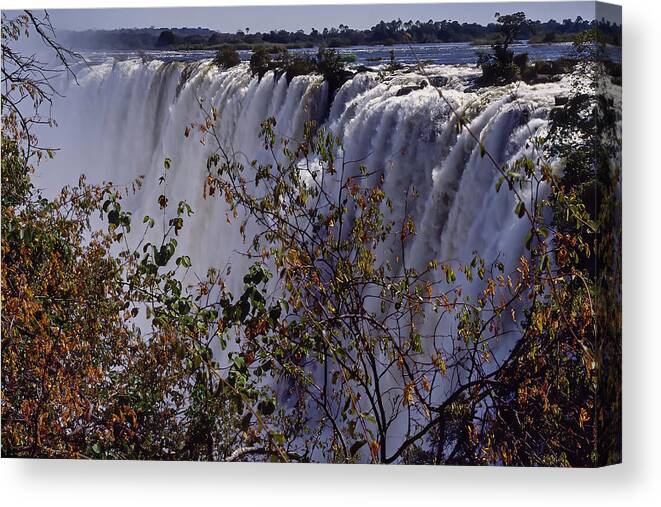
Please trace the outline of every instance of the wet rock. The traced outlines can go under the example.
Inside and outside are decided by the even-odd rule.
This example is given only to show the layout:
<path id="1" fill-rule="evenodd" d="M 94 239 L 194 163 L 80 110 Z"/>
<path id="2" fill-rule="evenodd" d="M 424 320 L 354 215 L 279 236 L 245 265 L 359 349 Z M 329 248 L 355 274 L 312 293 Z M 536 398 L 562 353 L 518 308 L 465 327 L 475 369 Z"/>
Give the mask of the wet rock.
<path id="1" fill-rule="evenodd" d="M 413 92 L 413 91 L 420 90 L 428 86 L 428 81 L 424 80 L 419 83 L 420 84 L 414 85 L 401 87 L 397 92 L 396 95 L 398 97 L 407 95 Z"/>
<path id="2" fill-rule="evenodd" d="M 449 80 L 446 76 L 434 76 L 430 78 L 431 84 L 435 87 L 442 87 L 446 86 Z"/>

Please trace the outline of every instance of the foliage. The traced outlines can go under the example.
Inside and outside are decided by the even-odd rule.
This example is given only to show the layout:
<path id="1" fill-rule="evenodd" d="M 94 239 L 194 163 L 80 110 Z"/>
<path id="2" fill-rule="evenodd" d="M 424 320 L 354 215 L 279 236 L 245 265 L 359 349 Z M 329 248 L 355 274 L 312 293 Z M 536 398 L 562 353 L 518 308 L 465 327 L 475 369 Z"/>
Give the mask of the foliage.
<path id="1" fill-rule="evenodd" d="M 254 50 L 250 63 L 250 70 L 253 75 L 257 75 L 260 79 L 270 70 L 284 74 L 289 83 L 296 76 L 318 73 L 323 76 L 329 87 L 329 93 L 331 97 L 352 74 L 346 68 L 347 59 L 333 50 L 320 48 L 315 59 L 305 55 L 292 56 L 286 49 L 278 49 L 272 57 L 265 47 L 261 46 Z"/>
<path id="2" fill-rule="evenodd" d="M 156 46 L 161 47 L 166 47 L 174 45 L 177 40 L 176 35 L 170 30 L 164 30 L 159 34 L 157 42 L 156 41 Z"/>
<path id="3" fill-rule="evenodd" d="M 482 68 L 482 75 L 478 82 L 481 86 L 489 86 L 509 83 L 520 78 L 527 66 L 528 54 L 515 55 L 509 47 L 521 33 L 530 23 L 523 12 L 518 12 L 510 15 L 496 15 L 500 30 L 500 39 L 491 45 L 492 53 L 483 53 L 479 55 L 478 65 Z"/>
<path id="4" fill-rule="evenodd" d="M 28 149 L 36 140 L 35 133 L 8 129 L 2 133 L 2 456 L 20 457 L 159 459 L 243 459 L 256 454 L 281 460 L 304 459 L 284 449 L 291 423 L 277 424 L 272 392 L 259 381 L 267 373 L 250 371 L 244 357 L 228 350 L 229 363 L 220 367 L 212 352 L 228 349 L 230 340 L 246 335 L 253 337 L 276 322 L 278 309 L 265 306 L 262 292 L 269 275 L 257 263 L 244 278 L 245 291 L 237 297 L 227 293 L 221 274 L 212 269 L 194 286 L 182 286 L 182 273 L 191 269 L 190 258 L 178 254 L 176 238 L 192 210 L 182 201 L 173 210 L 164 194 L 157 198 L 162 214 L 162 234 L 155 233 L 155 218 L 144 216 L 142 237 L 131 232 L 138 227 L 120 203 L 126 192 L 139 190 L 140 180 L 121 192 L 111 186 L 90 186 L 82 179 L 76 188 L 65 188 L 53 201 L 45 198 L 31 185 Z M 25 13 L 22 30 L 36 29 L 31 13 Z M 171 163 L 166 159 L 160 184 L 165 188 Z M 93 226 L 98 216 L 109 224 L 106 230 Z M 30 66 L 20 68 L 30 78 Z M 54 49 L 60 49 L 55 40 L 48 38 Z M 14 127 L 10 117 L 4 124 Z"/>
<path id="5" fill-rule="evenodd" d="M 21 155 L 25 157 L 26 162 L 34 157 L 40 160 L 45 156 L 52 156 L 52 150 L 39 146 L 32 130 L 36 127 L 46 125 L 51 126 L 55 124 L 49 113 L 53 96 L 57 93 L 52 84 L 53 80 L 63 73 L 75 77 L 71 69 L 71 62 L 80 59 L 80 55 L 54 42 L 54 31 L 47 13 L 42 20 L 28 11 L 24 13 L 12 19 L 7 18 L 6 12 L 2 14 L 2 136 L 13 140 L 21 146 Z M 52 49 L 52 57 L 58 66 L 46 64 L 36 55 L 26 55 L 14 49 L 15 42 L 27 35 L 31 30 Z M 45 117 L 42 113 L 45 108 L 48 112 Z M 30 108 L 34 109 L 34 114 L 30 114 Z M 27 107 L 27 111 L 23 108 L 24 103 Z"/>
<path id="6" fill-rule="evenodd" d="M 123 458 L 128 459 L 228 459 L 246 443 L 264 454 L 283 453 L 279 459 L 289 459 L 266 429 L 264 418 L 273 412 L 261 409 L 274 395 L 257 385 L 256 376 L 248 373 L 245 363 L 230 353 L 230 363 L 221 370 L 211 351 L 226 349 L 235 325 L 250 331 L 254 323 L 274 316 L 264 306 L 260 288 L 267 277 L 258 264 L 245 279 L 245 291 L 236 302 L 224 289 L 221 276 L 213 270 L 197 286 L 185 289 L 180 281 L 181 272 L 190 269 L 189 257 L 176 255 L 176 237 L 191 210 L 184 202 L 178 204 L 175 216 L 164 224 L 165 232 L 158 244 L 144 240 L 156 221 L 144 216 L 144 237 L 133 249 L 127 245 L 132 216 L 121 208 L 121 196 L 111 187 L 91 187 L 82 182 L 77 188 L 65 188 L 59 198 L 49 202 L 32 189 L 20 201 L 6 202 L 3 195 L 2 275 L 3 289 L 2 341 L 3 425 L 2 456 Z M 3 145 L 3 180 L 12 182 L 12 172 L 25 170 L 15 144 Z M 108 232 L 90 229 L 91 214 L 101 212 L 108 220 Z M 165 212 L 167 204 L 162 196 L 158 199 Z"/>
<path id="7" fill-rule="evenodd" d="M 319 416 L 308 421 L 313 433 L 327 437 L 313 443 L 325 461 L 350 461 L 358 456 L 373 462 L 588 466 L 618 461 L 618 437 L 604 442 L 595 438 L 618 413 L 618 319 L 614 320 L 606 334 L 599 335 L 600 299 L 613 311 L 618 299 L 603 298 L 605 293 L 618 294 L 612 230 L 617 208 L 617 173 L 610 173 L 599 213 L 588 204 L 580 186 L 594 184 L 594 175 L 585 171 L 589 156 L 582 160 L 566 159 L 572 167 L 559 176 L 545 157 L 561 147 L 553 132 L 563 131 L 562 139 L 571 138 L 584 127 L 571 119 L 573 102 L 553 112 L 550 139 L 532 139 L 539 158 L 523 158 L 503 169 L 482 146 L 482 154 L 501 175 L 496 191 L 506 187 L 519 200 L 514 212 L 530 225 L 525 244 L 528 253 L 510 273 L 498 259 L 482 259 L 478 253 L 468 262 L 433 260 L 421 273 L 406 263 L 406 244 L 415 233 L 415 224 L 406 211 L 415 204 L 416 190 L 404 196 L 402 221 L 390 220 L 393 203 L 381 189 L 381 174 L 345 161 L 341 141 L 309 124 L 303 140 L 278 139 L 273 118 L 262 123 L 263 147 L 272 154 L 273 163 L 243 165 L 228 155 L 216 134 L 213 113 L 205 112 L 206 122 L 200 127 L 216 141 L 217 151 L 208 159 L 207 195 L 222 196 L 241 219 L 241 231 L 253 220 L 262 232 L 246 237 L 248 255 L 265 260 L 275 273 L 287 325 L 258 345 L 256 354 L 293 385 L 297 407 Z M 463 296 L 458 276 L 483 282 L 483 292 L 473 300 Z M 518 336 L 507 358 L 496 360 L 492 348 L 505 335 Z M 587 267 L 586 260 L 594 257 L 601 266 L 603 254 L 611 262 L 608 277 Z M 524 189 L 549 186 L 551 197 L 522 199 Z M 451 320 L 450 332 L 426 324 Z M 397 262 L 383 260 L 383 250 L 391 251 Z M 458 129 L 469 129 L 457 113 Z M 336 192 L 329 191 L 328 181 L 336 181 Z M 408 429 L 405 435 L 393 434 L 403 427 Z M 609 246 L 601 245 L 600 237 L 608 238 Z M 598 406 L 601 399 L 608 399 L 609 406 Z"/>
<path id="8" fill-rule="evenodd" d="M 340 54 L 332 50 L 320 48 L 317 57 L 316 64 L 318 72 L 320 72 L 329 86 L 329 95 L 332 97 L 339 88 L 353 75 L 345 69 L 347 59 L 342 57 Z"/>
<path id="9" fill-rule="evenodd" d="M 253 75 L 257 75 L 260 80 L 271 68 L 271 57 L 266 47 L 264 46 L 257 46 L 253 51 L 250 60 L 250 70 Z"/>
<path id="10" fill-rule="evenodd" d="M 369 29 L 356 29 L 342 23 L 337 27 L 329 27 L 322 30 L 312 29 L 307 33 L 303 30 L 289 31 L 281 29 L 262 32 L 252 32 L 248 30 L 239 30 L 233 33 L 213 31 L 207 28 L 171 28 L 167 30 L 156 28 L 144 28 L 109 30 L 92 30 L 66 33 L 68 40 L 77 47 L 88 49 L 143 49 L 165 47 L 174 47 L 178 49 L 215 49 L 224 44 L 228 44 L 240 49 L 250 49 L 261 45 L 280 46 L 289 48 L 340 47 L 363 45 L 377 45 L 390 46 L 409 42 L 426 44 L 456 42 L 491 43 L 494 36 L 500 32 L 499 27 L 495 22 L 486 25 L 448 20 L 407 20 L 381 20 Z M 522 31 L 520 36 L 533 42 L 548 41 L 554 37 L 562 41 L 570 41 L 574 35 L 596 26 L 598 22 L 585 20 L 579 16 L 575 19 L 534 21 Z M 621 26 L 607 22 L 599 22 L 610 43 L 620 44 L 621 36 Z"/>
<path id="11" fill-rule="evenodd" d="M 595 313 L 594 350 L 598 379 L 595 389 L 595 398 L 598 403 L 595 409 L 597 441 L 596 450 L 601 464 L 616 462 L 621 459 L 621 357 L 622 353 L 621 336 L 621 200 L 620 193 L 621 171 L 621 141 L 618 127 L 621 117 L 615 102 L 621 93 L 614 87 L 621 83 L 621 65 L 609 61 L 600 34 L 594 32 L 584 34 L 574 42 L 578 54 L 581 79 L 574 86 L 575 91 L 563 108 L 554 110 L 551 116 L 553 123 L 549 135 L 550 145 L 548 151 L 565 162 L 562 183 L 564 187 L 563 200 L 558 199 L 554 206 L 558 228 L 565 234 L 575 234 L 578 225 L 567 219 L 572 208 L 580 206 L 585 216 L 584 221 L 593 228 L 579 235 L 580 240 L 592 245 L 591 255 L 580 253 L 576 256 L 575 264 L 588 281 Z"/>
<path id="12" fill-rule="evenodd" d="M 294 77 L 311 74 L 317 71 L 316 61 L 312 58 L 307 56 L 292 56 L 285 52 L 282 52 L 280 61 L 276 62 L 275 69 L 283 72 L 288 82 L 290 82 Z"/>
<path id="13" fill-rule="evenodd" d="M 213 63 L 223 68 L 227 69 L 235 66 L 241 63 L 240 57 L 238 53 L 235 49 L 227 45 L 220 48 L 217 53 L 213 61 Z"/>

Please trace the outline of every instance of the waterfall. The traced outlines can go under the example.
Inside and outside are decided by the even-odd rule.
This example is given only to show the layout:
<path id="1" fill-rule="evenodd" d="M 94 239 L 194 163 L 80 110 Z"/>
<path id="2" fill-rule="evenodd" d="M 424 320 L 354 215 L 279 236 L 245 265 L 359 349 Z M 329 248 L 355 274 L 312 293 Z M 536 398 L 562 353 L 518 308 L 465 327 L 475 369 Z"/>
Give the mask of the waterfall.
<path id="1" fill-rule="evenodd" d="M 514 215 L 515 198 L 509 191 L 494 192 L 499 175 L 488 158 L 482 156 L 479 144 L 464 130 L 457 133 L 455 111 L 464 113 L 470 128 L 500 165 L 525 155 L 536 157 L 530 138 L 544 133 L 555 96 L 569 92 L 568 80 L 530 86 L 523 83 L 469 92 L 469 79 L 476 74 L 473 66 L 430 65 L 425 76 L 412 71 L 388 75 L 370 72 L 356 74 L 331 98 L 321 76 L 298 76 L 290 82 L 269 72 L 260 80 L 251 76 L 245 63 L 223 72 L 208 61 L 189 63 L 133 60 L 104 62 L 79 72 L 77 85 L 71 81 L 63 88 L 64 98 L 56 103 L 54 114 L 59 126 L 41 137 L 47 144 L 61 149 L 55 158 L 41 166 L 36 185 L 52 190 L 76 182 L 83 172 L 91 183 L 110 181 L 123 186 L 144 174 L 144 188 L 124 201 L 138 221 L 145 214 L 158 215 L 155 198 L 165 190 L 157 184 L 166 156 L 172 160 L 165 193 L 173 203 L 185 199 L 195 211 L 178 238 L 181 252 L 189 256 L 202 278 L 210 265 L 223 270 L 231 262 L 234 275 L 228 281 L 229 288 L 237 293 L 242 287 L 242 274 L 250 262 L 234 253 L 244 247 L 237 226 L 228 224 L 224 200 L 203 198 L 207 159 L 213 147 L 201 143 L 197 131 L 184 137 L 185 126 L 200 119 L 199 100 L 219 110 L 217 128 L 222 140 L 241 160 L 266 162 L 270 159 L 258 136 L 261 121 L 270 116 L 277 118 L 277 135 L 300 138 L 306 120 L 315 119 L 342 139 L 346 160 L 358 160 L 384 176 L 383 190 L 394 202 L 391 219 L 403 219 L 405 192 L 415 189 L 420 195 L 409 212 L 417 225 L 417 234 L 408 245 L 407 258 L 413 266 L 423 267 L 431 260 L 469 262 L 476 249 L 486 260 L 500 259 L 510 271 L 523 251 L 527 224 Z M 423 86 L 431 74 L 431 80 L 442 83 L 443 99 L 433 86 Z M 465 295 L 477 294 L 481 287 L 479 281 L 465 287 Z M 509 344 L 505 339 L 494 354 L 507 354 Z M 357 162 L 348 169 L 358 171 Z M 379 254 L 389 255 L 386 247 Z"/>
<path id="2" fill-rule="evenodd" d="M 240 245 L 238 232 L 226 224 L 224 207 L 220 199 L 204 200 L 202 190 L 209 147 L 201 144 L 195 131 L 185 140 L 184 127 L 200 118 L 199 99 L 219 110 L 218 129 L 221 137 L 242 160 L 269 161 L 258 137 L 260 123 L 270 115 L 277 119 L 277 135 L 300 138 L 305 120 L 326 118 L 323 124 L 343 140 L 346 159 L 362 161 L 370 169 L 384 172 L 384 191 L 395 201 L 395 219 L 404 213 L 399 205 L 406 190 L 414 188 L 421 194 L 412 211 L 420 232 L 410 246 L 412 256 L 422 265 L 431 257 L 441 259 L 465 258 L 476 248 L 494 255 L 500 251 L 511 260 L 518 258 L 522 225 L 510 210 L 515 204 L 507 193 L 492 192 L 498 174 L 465 131 L 457 137 L 452 110 L 431 85 L 398 95 L 405 86 L 422 82 L 424 78 L 415 72 L 380 78 L 376 72 L 361 73 L 346 82 L 330 105 L 327 90 L 320 76 L 298 76 L 289 83 L 270 72 L 261 80 L 251 77 L 244 63 L 225 72 L 205 61 L 192 63 L 131 60 L 106 62 L 81 71 L 78 76 L 79 85 L 69 81 L 53 112 L 59 127 L 45 132 L 41 139 L 60 150 L 55 159 L 42 166 L 37 183 L 48 190 L 75 183 L 82 172 L 92 182 L 110 181 L 124 186 L 141 174 L 146 178 L 142 192 L 126 201 L 136 216 L 149 212 L 162 189 L 156 184 L 167 156 L 173 161 L 167 189 L 170 199 L 186 199 L 196 211 L 180 243 L 199 268 L 224 265 Z M 534 132 L 546 126 L 546 116 L 555 96 L 567 88 L 564 82 L 532 86 L 492 89 L 482 93 L 463 92 L 475 70 L 468 66 L 431 66 L 427 72 L 444 79 L 443 93 L 456 110 L 472 109 L 474 116 L 470 126 L 502 164 L 526 152 L 525 144 Z"/>

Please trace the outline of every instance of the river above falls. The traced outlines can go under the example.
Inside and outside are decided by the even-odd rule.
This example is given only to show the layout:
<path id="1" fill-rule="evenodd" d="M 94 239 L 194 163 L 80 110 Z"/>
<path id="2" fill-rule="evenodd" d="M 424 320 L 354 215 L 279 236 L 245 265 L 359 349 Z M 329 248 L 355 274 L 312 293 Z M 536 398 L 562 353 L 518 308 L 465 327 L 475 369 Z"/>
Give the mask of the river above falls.
<path id="1" fill-rule="evenodd" d="M 438 64 L 476 64 L 480 53 L 490 50 L 489 45 L 477 45 L 470 43 L 431 43 L 425 44 L 382 46 L 357 46 L 334 48 L 339 53 L 353 60 L 352 64 L 358 66 L 376 67 L 390 62 L 392 52 L 397 63 L 406 64 L 416 63 L 416 58 L 423 62 Z M 140 57 L 165 61 L 193 61 L 211 58 L 215 55 L 216 50 L 146 50 L 142 51 L 126 50 L 96 50 L 82 53 L 90 63 L 99 63 L 108 58 L 123 60 Z M 525 41 L 520 41 L 510 46 L 516 54 L 527 52 L 531 61 L 554 60 L 561 58 L 570 58 L 574 55 L 572 43 L 554 43 L 530 44 Z M 297 55 L 307 54 L 314 55 L 318 50 L 317 46 L 311 48 L 289 49 L 290 53 Z M 610 47 L 609 52 L 615 61 L 621 60 L 621 48 Z M 249 61 L 251 54 L 251 50 L 238 50 L 242 61 Z"/>

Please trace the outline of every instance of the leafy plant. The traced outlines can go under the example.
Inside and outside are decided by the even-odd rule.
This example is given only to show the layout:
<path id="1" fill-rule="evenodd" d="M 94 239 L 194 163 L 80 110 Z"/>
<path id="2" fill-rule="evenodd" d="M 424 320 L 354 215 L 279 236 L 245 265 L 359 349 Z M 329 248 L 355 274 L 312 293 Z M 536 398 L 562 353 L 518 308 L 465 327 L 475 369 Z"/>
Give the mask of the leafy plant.
<path id="1" fill-rule="evenodd" d="M 240 64 L 241 62 L 240 56 L 236 50 L 231 46 L 225 45 L 220 48 L 217 53 L 213 61 L 213 63 L 223 68 L 227 69 L 235 66 Z"/>

